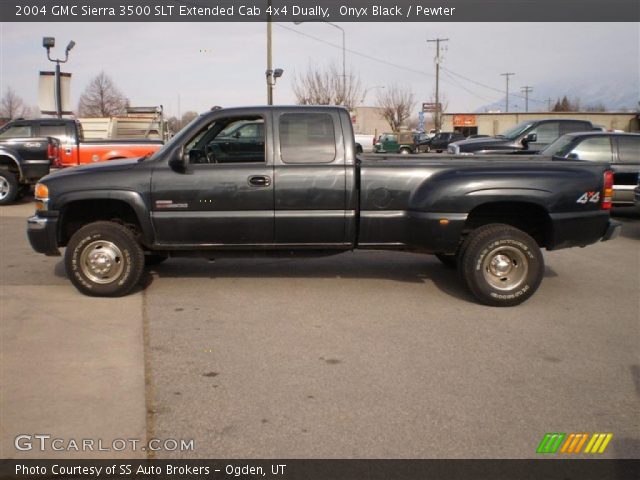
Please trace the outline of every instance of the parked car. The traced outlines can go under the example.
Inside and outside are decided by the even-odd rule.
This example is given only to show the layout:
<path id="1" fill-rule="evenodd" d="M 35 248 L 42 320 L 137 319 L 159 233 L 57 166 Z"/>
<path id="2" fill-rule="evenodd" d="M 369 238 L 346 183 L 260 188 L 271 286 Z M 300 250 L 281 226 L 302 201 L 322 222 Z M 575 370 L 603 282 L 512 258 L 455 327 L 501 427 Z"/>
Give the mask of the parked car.
<path id="1" fill-rule="evenodd" d="M 432 151 L 440 152 L 445 151 L 450 143 L 465 139 L 464 135 L 459 132 L 440 132 L 433 137 L 422 142 L 417 143 L 415 147 L 416 153 L 428 153 Z"/>
<path id="2" fill-rule="evenodd" d="M 390 153 L 409 154 L 414 152 L 415 148 L 413 133 L 406 131 L 408 132 L 388 133 L 382 134 L 379 140 L 375 145 L 375 153 Z"/>
<path id="3" fill-rule="evenodd" d="M 84 140 L 82 127 L 79 121 L 72 119 L 43 118 L 28 120 L 15 120 L 3 126 L 0 130 L 0 139 L 22 137 L 43 137 L 47 136 L 57 138 L 60 142 L 60 151 L 55 166 L 64 167 L 115 159 L 141 157 L 159 150 L 163 144 L 162 140 L 94 140 L 88 141 Z"/>
<path id="4" fill-rule="evenodd" d="M 357 153 L 370 153 L 374 151 L 375 147 L 376 140 L 374 135 L 362 134 L 355 134 L 356 149 Z"/>
<path id="5" fill-rule="evenodd" d="M 524 151 L 528 153 L 535 153 L 543 149 L 561 136 L 567 133 L 583 131 L 593 131 L 593 126 L 590 121 L 565 119 L 547 119 L 538 121 L 530 120 L 524 121 L 501 134 L 494 137 L 457 141 L 448 146 L 449 154 L 462 154 L 507 153 L 518 153 Z"/>
<path id="6" fill-rule="evenodd" d="M 58 158 L 59 141 L 51 137 L 36 137 L 32 138 L 12 138 L 0 140 L 0 205 L 7 205 L 28 192 L 33 184 L 49 173 L 51 164 Z"/>
<path id="7" fill-rule="evenodd" d="M 49 255 L 59 255 L 59 248 L 66 246 L 65 265 L 69 279 L 81 293 L 97 296 L 126 295 L 140 280 L 145 263 L 157 263 L 172 255 L 202 254 L 206 257 L 263 253 L 335 254 L 356 249 L 394 249 L 436 254 L 444 263 L 456 259 L 461 276 L 472 293 L 484 304 L 508 307 L 522 303 L 535 292 L 546 273 L 541 248 L 552 250 L 610 240 L 620 233 L 620 224 L 609 219 L 612 174 L 603 163 L 545 159 L 538 161 L 492 157 L 484 159 L 408 159 L 404 156 L 356 156 L 349 111 L 341 107 L 296 106 L 292 107 L 248 107 L 210 111 L 195 119 L 158 152 L 143 160 L 125 160 L 62 170 L 43 178 L 36 187 L 36 215 L 28 219 L 28 238 L 35 251 Z M 242 119 L 262 118 L 265 124 L 262 155 L 240 163 L 217 159 L 205 150 L 209 163 L 191 162 L 227 125 Z M 589 202 L 576 202 L 588 194 Z"/>
<path id="8" fill-rule="evenodd" d="M 546 148 L 539 154 L 559 158 L 610 163 L 614 173 L 613 204 L 621 206 L 634 204 L 634 190 L 640 170 L 640 134 L 600 132 L 594 131 L 585 133 L 573 133 L 562 136 Z"/>

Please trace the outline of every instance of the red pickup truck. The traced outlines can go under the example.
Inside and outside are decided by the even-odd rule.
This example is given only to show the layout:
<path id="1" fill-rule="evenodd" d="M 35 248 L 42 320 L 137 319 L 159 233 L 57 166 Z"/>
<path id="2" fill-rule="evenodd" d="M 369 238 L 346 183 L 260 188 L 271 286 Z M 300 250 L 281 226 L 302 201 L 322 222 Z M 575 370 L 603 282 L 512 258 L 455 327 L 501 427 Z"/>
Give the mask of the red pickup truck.
<path id="1" fill-rule="evenodd" d="M 0 130 L 0 139 L 18 137 L 22 138 L 29 137 L 53 137 L 60 140 L 60 150 L 58 158 L 53 166 L 60 167 L 73 166 L 109 160 L 140 157 L 153 153 L 161 148 L 164 143 L 160 140 L 96 140 L 88 141 L 84 140 L 81 123 L 73 119 L 43 118 L 41 119 L 21 120 L 15 120 L 4 125 Z"/>

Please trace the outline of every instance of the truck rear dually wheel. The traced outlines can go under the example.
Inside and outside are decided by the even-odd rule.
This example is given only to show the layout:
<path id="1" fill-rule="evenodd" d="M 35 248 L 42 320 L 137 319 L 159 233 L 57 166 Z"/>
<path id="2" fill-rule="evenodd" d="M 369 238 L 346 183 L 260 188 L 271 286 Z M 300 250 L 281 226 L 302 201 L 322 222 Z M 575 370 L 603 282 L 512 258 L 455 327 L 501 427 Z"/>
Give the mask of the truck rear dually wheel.
<path id="1" fill-rule="evenodd" d="M 481 227 L 470 233 L 467 241 L 466 248 L 461 257 L 460 272 L 470 290 L 482 303 L 493 306 L 515 306 L 525 301 L 534 294 L 541 282 L 544 274 L 544 259 L 536 241 L 525 232 L 504 224 L 490 224 Z"/>
<path id="2" fill-rule="evenodd" d="M 19 190 L 18 180 L 14 174 L 8 170 L 4 169 L 0 169 L 0 205 L 7 205 L 11 203 L 15 200 Z"/>
<path id="3" fill-rule="evenodd" d="M 76 288 L 84 294 L 92 296 L 114 297 L 126 295 L 139 281 L 145 265 L 144 253 L 141 247 L 130 230 L 124 226 L 113 222 L 99 221 L 87 225 L 78 230 L 70 239 L 65 254 L 65 264 L 68 276 Z"/>

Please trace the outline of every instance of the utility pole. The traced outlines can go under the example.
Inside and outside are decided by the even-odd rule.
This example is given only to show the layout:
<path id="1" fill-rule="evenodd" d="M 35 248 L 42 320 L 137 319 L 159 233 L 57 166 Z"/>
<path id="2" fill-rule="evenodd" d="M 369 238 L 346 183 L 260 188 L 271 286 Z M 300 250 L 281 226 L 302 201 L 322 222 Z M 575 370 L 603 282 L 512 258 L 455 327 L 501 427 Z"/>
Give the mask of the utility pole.
<path id="1" fill-rule="evenodd" d="M 436 77 L 435 108 L 435 127 L 439 132 L 441 125 L 440 113 L 439 90 L 439 76 L 440 54 L 440 42 L 445 42 L 450 40 L 447 38 L 438 38 L 434 39 L 428 39 L 427 42 L 428 43 L 436 42 Z"/>
<path id="2" fill-rule="evenodd" d="M 551 112 L 551 105 L 552 99 L 550 96 L 547 101 L 548 103 L 548 111 Z"/>
<path id="3" fill-rule="evenodd" d="M 525 112 L 528 112 L 528 102 L 529 92 L 530 94 L 533 90 L 533 87 L 529 86 L 524 86 L 522 87 L 521 88 L 521 93 L 522 91 L 525 95 Z"/>
<path id="4" fill-rule="evenodd" d="M 506 77 L 506 111 L 508 114 L 509 110 L 509 77 L 513 75 L 515 75 L 515 73 L 510 73 L 508 72 L 499 74 Z"/>

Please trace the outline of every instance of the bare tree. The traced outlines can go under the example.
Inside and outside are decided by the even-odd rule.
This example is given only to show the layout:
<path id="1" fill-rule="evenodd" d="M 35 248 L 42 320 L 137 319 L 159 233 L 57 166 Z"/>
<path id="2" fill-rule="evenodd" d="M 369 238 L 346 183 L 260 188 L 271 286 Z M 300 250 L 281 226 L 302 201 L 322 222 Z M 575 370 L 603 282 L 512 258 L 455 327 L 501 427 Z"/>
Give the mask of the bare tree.
<path id="1" fill-rule="evenodd" d="M 322 67 L 315 65 L 309 65 L 306 73 L 294 76 L 293 85 L 293 90 L 296 97 L 296 102 L 300 105 L 343 105 L 350 109 L 355 108 L 362 98 L 363 89 L 359 76 L 348 72 L 344 78 L 334 63 L 326 67 Z"/>
<path id="2" fill-rule="evenodd" d="M 393 131 L 398 131 L 400 128 L 410 116 L 416 103 L 414 94 L 407 88 L 394 85 L 379 92 L 377 102 L 378 106 L 381 110 L 381 115 L 389 124 Z"/>
<path id="3" fill-rule="evenodd" d="M 128 100 L 119 90 L 109 76 L 102 71 L 93 79 L 81 95 L 78 108 L 79 115 L 85 117 L 106 117 L 123 114 L 128 104 Z"/>
<path id="4" fill-rule="evenodd" d="M 14 90 L 10 87 L 8 87 L 0 102 L 0 117 L 11 120 L 12 119 L 29 116 L 31 113 L 30 109 L 25 104 L 22 98 L 18 96 Z"/>

